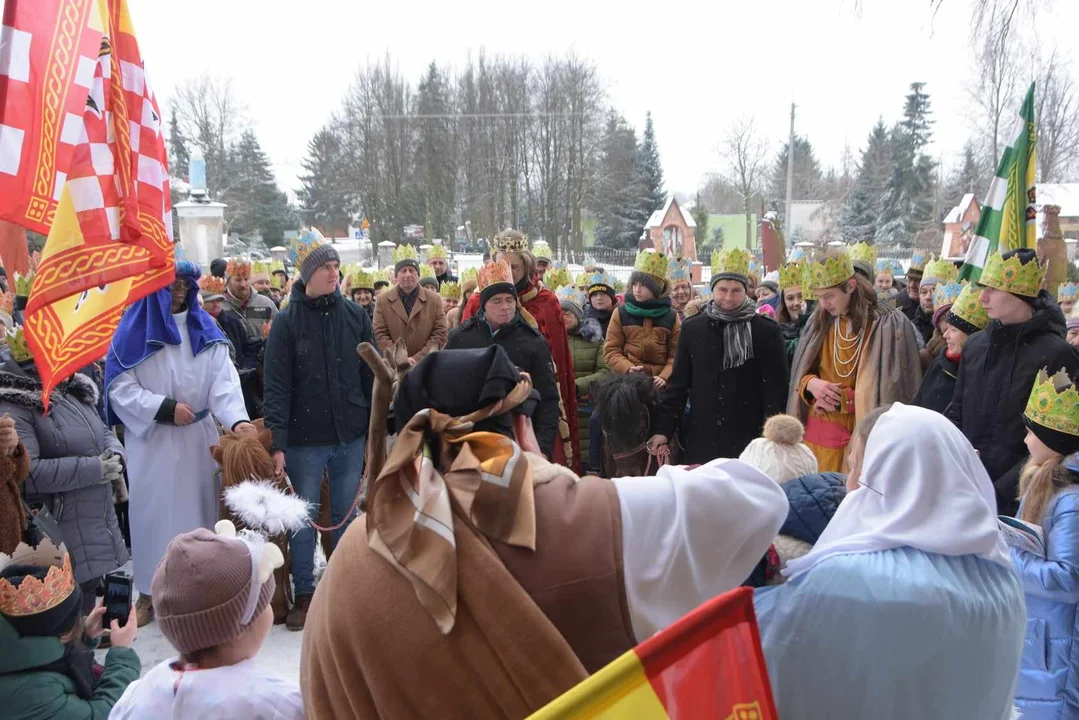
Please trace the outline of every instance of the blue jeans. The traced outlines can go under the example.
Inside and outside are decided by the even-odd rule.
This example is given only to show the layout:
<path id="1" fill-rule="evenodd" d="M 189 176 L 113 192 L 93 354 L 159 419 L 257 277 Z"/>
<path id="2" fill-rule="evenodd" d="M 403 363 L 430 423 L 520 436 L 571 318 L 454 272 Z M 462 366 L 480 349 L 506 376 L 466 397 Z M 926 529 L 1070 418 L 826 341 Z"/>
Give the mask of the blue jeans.
<path id="1" fill-rule="evenodd" d="M 598 413 L 598 410 L 594 410 L 589 419 L 589 464 L 591 470 L 602 476 L 602 454 L 604 441 Z"/>
<path id="2" fill-rule="evenodd" d="M 364 467 L 366 438 L 364 437 L 347 444 L 291 447 L 286 451 L 287 467 L 290 479 L 297 494 L 311 503 L 310 517 L 314 520 L 318 516 L 321 485 L 324 470 L 328 470 L 330 490 L 332 525 L 341 523 L 357 495 Z M 309 595 L 315 591 L 313 578 L 315 531 L 308 525 L 294 534 L 291 540 L 291 568 L 296 596 Z M 349 518 L 349 523 L 332 532 L 332 545 L 335 546 L 353 518 Z"/>

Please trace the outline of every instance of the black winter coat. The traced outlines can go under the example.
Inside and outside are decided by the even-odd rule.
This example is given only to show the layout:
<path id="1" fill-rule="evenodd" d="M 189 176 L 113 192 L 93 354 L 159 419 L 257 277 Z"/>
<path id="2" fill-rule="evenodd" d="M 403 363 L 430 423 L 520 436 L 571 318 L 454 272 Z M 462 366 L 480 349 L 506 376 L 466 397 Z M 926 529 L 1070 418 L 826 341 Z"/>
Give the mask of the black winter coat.
<path id="1" fill-rule="evenodd" d="M 317 298 L 307 298 L 302 281 L 295 281 L 289 302 L 273 321 L 264 359 L 264 414 L 267 426 L 272 430 L 275 447 L 285 450 L 291 446 L 328 445 L 349 443 L 364 437 L 368 428 L 372 379 L 371 371 L 357 354 L 357 346 L 363 342 L 373 343 L 373 327 L 367 313 L 357 305 L 344 299 L 339 291 Z"/>
<path id="2" fill-rule="evenodd" d="M 932 337 L 934 330 L 931 313 L 926 313 L 919 305 L 914 310 L 913 317 L 910 318 L 914 326 L 917 333 L 921 336 L 922 342 L 922 348 Z"/>
<path id="3" fill-rule="evenodd" d="M 677 346 L 672 374 L 662 397 L 660 417 L 656 423 L 657 432 L 671 438 L 682 419 L 687 400 L 691 405 L 688 420 L 686 451 L 683 460 L 686 464 L 703 463 L 719 458 L 737 458 L 749 443 L 760 435 L 765 420 L 771 415 L 784 412 L 787 403 L 788 381 L 787 351 L 778 324 L 769 318 L 756 314 L 750 321 L 754 356 L 738 368 L 721 371 L 725 351 L 722 324 L 701 313 L 685 320 Z"/>
<path id="4" fill-rule="evenodd" d="M 896 297 L 896 307 L 908 317 L 913 323 L 916 311 L 921 307 L 918 300 L 911 298 L 906 289 L 901 289 Z"/>
<path id="5" fill-rule="evenodd" d="M 492 334 L 486 320 L 479 316 L 471 317 L 450 332 L 445 349 L 479 349 L 495 344 L 502 346 L 511 361 L 522 371 L 529 373 L 535 390 L 540 394 L 540 400 L 532 416 L 533 429 L 540 448 L 548 460 L 553 457 L 554 444 L 558 433 L 559 411 L 559 388 L 555 377 L 550 349 L 542 335 L 516 315 L 512 321 Z"/>
<path id="6" fill-rule="evenodd" d="M 944 414 L 952 399 L 958 373 L 959 363 L 946 358 L 946 351 L 942 350 L 933 360 L 923 377 L 922 382 L 912 404 Z"/>
<path id="7" fill-rule="evenodd" d="M 248 337 L 246 324 L 235 313 L 223 311 L 215 318 L 222 330 L 232 345 L 235 355 L 235 362 L 238 371 L 257 369 L 258 357 L 262 342 L 253 340 Z"/>
<path id="8" fill-rule="evenodd" d="M 1018 506 L 1017 473 L 1008 473 L 1017 465 L 1023 463 L 1028 453 L 1024 443 L 1025 432 L 1022 416 L 1038 371 L 1047 367 L 1053 372 L 1063 368 L 1072 376 L 1079 367 L 1079 352 L 1065 341 L 1066 326 L 1062 311 L 1043 290 L 1036 302 L 1034 316 L 1030 321 L 1016 325 L 1003 325 L 994 319 L 984 331 L 971 335 L 964 347 L 952 401 L 945 413 L 973 444 L 996 487 L 999 514 L 1013 515 Z"/>

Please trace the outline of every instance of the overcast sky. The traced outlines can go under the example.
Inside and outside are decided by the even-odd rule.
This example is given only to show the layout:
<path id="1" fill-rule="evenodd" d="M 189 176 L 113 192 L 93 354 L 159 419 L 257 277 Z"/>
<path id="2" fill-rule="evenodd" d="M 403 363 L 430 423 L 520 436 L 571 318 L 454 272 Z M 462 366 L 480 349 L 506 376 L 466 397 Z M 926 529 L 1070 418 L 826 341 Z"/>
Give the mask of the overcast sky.
<path id="1" fill-rule="evenodd" d="M 469 50 L 484 48 L 491 54 L 523 54 L 536 60 L 571 49 L 594 61 L 606 84 L 609 102 L 640 130 L 647 111 L 652 110 L 668 190 L 692 193 L 706 173 L 720 169 L 715 147 L 726 126 L 739 115 L 752 116 L 776 146 L 786 138 L 791 101 L 798 105 L 797 132 L 810 138 L 823 165 L 838 165 L 847 142 L 856 156 L 878 116 L 890 123 L 899 118 L 910 81 L 926 81 L 936 119 L 934 153 L 950 168 L 970 131 L 971 105 L 967 89 L 975 77 L 968 42 L 969 0 L 947 0 L 936 14 L 924 0 L 820 0 L 780 0 L 649 3 L 651 14 L 616 9 L 622 4 L 589 0 L 528 2 L 448 1 L 374 2 L 250 0 L 128 0 L 147 68 L 166 116 L 173 88 L 205 70 L 230 76 L 283 186 L 295 190 L 307 142 L 337 108 L 357 68 L 389 51 L 414 86 L 430 60 L 451 68 L 462 64 Z M 1079 1 L 1051 0 L 1034 27 L 1042 43 L 1079 26 Z"/>

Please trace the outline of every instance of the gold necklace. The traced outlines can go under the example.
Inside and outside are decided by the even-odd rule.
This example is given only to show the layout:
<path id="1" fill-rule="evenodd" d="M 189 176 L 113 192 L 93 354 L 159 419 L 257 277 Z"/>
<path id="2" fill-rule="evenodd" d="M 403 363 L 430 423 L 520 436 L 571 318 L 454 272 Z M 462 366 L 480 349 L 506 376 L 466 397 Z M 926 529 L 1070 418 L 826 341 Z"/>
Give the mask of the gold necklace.
<path id="1" fill-rule="evenodd" d="M 834 318 L 835 328 L 833 347 L 833 357 L 834 365 L 837 375 L 844 379 L 849 379 L 856 371 L 865 338 L 864 327 L 854 335 L 844 336 L 842 325 L 842 318 Z M 844 362 L 840 358 L 840 350 L 846 351 L 855 350 L 848 361 Z M 845 341 L 846 345 L 841 345 Z"/>

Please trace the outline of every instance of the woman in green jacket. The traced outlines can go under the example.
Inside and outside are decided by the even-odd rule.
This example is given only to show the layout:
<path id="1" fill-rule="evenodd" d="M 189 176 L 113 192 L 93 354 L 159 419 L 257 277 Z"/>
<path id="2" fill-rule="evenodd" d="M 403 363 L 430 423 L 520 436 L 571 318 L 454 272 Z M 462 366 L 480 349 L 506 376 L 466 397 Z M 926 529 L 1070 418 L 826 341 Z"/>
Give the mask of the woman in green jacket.
<path id="1" fill-rule="evenodd" d="M 42 544 L 36 550 L 20 544 L 12 558 L 0 558 L 0 708 L 0 715 L 8 720 L 105 720 L 129 684 L 138 679 L 141 669 L 139 658 L 131 647 L 137 627 L 134 607 L 123 628 L 113 619 L 111 626 L 111 647 L 99 678 L 95 677 L 93 650 L 102 632 L 103 606 L 84 617 L 81 611 L 82 592 L 73 575 L 69 556 L 63 548 Z"/>
<path id="2" fill-rule="evenodd" d="M 604 334 L 597 319 L 584 317 L 585 293 L 569 286 L 556 289 L 556 295 L 560 302 L 568 333 L 570 349 L 572 353 L 578 404 L 580 446 L 582 458 L 589 457 L 589 443 L 590 437 L 588 420 L 594 408 L 590 391 L 592 385 L 611 372 L 604 358 Z"/>

